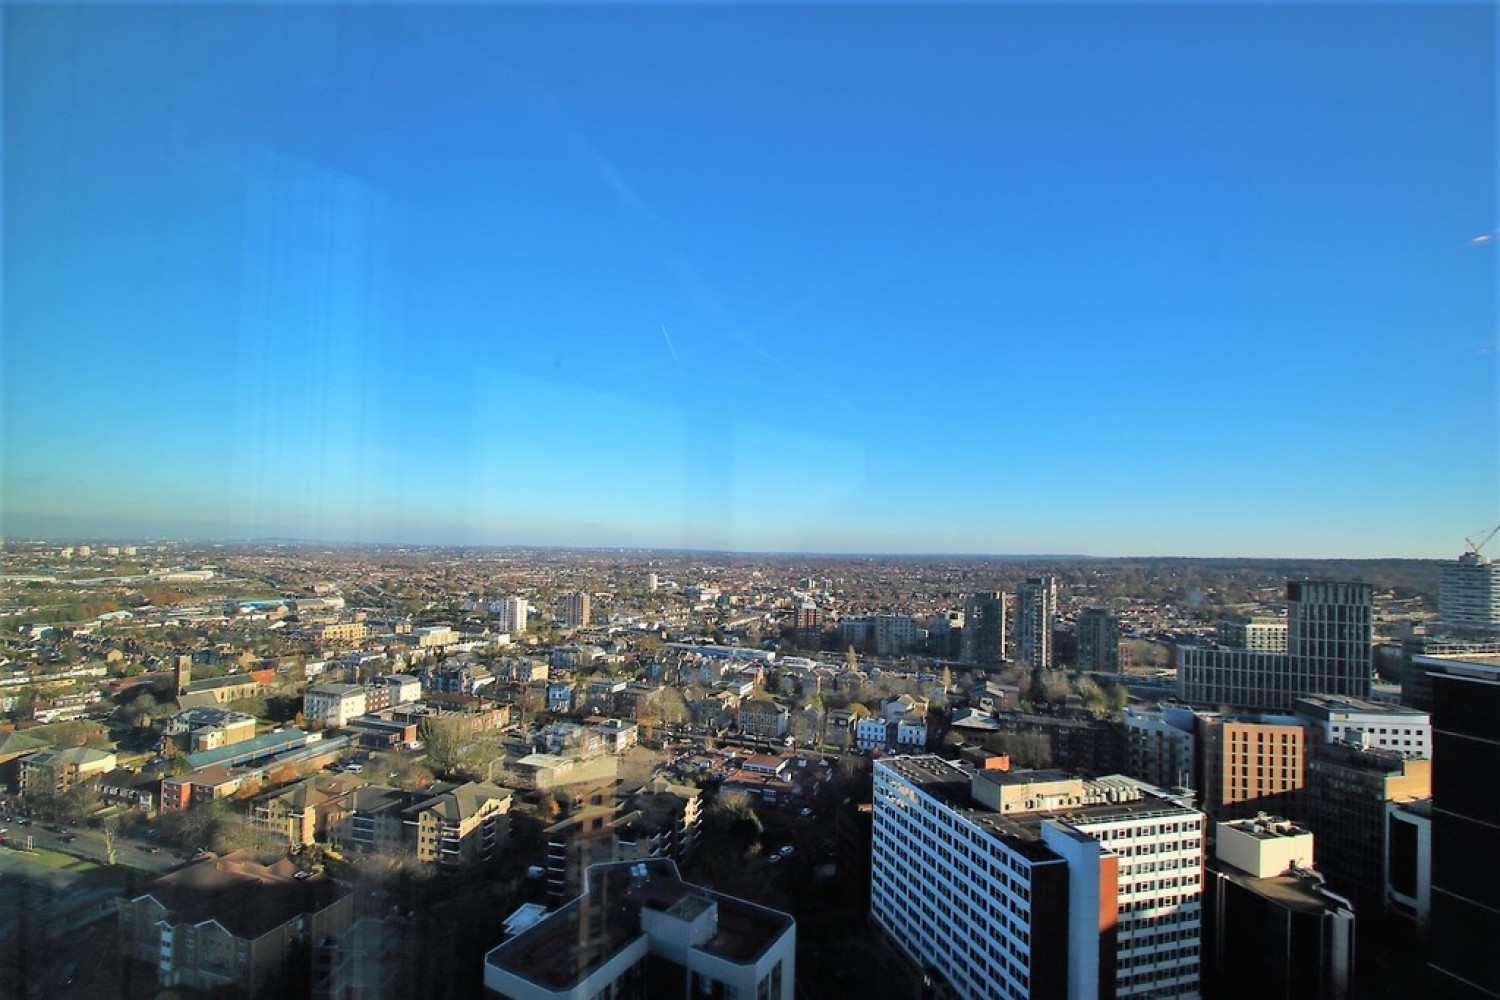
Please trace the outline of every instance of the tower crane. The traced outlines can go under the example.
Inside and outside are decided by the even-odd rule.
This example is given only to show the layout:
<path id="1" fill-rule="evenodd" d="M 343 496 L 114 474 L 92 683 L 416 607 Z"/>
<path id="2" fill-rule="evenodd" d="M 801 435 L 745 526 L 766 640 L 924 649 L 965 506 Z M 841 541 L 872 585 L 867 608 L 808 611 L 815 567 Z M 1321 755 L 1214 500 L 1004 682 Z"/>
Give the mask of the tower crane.
<path id="1" fill-rule="evenodd" d="M 1500 531 L 1500 524 L 1496 524 L 1482 539 L 1477 542 L 1472 538 L 1465 539 L 1469 547 L 1469 552 L 1476 556 L 1480 555 L 1481 551 Z"/>

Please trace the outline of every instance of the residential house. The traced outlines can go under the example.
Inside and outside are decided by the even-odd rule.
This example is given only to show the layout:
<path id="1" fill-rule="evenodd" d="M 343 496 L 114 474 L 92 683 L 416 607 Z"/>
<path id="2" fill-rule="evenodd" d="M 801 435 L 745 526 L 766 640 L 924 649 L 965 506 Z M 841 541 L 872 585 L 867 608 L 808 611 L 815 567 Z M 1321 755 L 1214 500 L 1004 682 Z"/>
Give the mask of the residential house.
<path id="1" fill-rule="evenodd" d="M 789 710 L 767 699 L 751 699 L 740 703 L 737 722 L 741 735 L 755 738 L 780 739 L 786 735 L 789 721 Z"/>

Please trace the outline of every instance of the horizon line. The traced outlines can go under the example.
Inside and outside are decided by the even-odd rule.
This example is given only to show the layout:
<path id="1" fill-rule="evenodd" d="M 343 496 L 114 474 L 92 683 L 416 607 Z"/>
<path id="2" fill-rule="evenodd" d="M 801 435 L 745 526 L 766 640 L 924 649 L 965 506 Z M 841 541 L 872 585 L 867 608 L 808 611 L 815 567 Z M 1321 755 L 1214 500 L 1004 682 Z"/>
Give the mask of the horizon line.
<path id="1" fill-rule="evenodd" d="M 15 543 L 35 545 L 170 545 L 174 546 L 453 550 L 542 551 L 550 552 L 663 554 L 834 559 L 936 559 L 1030 561 L 1054 560 L 1062 561 L 1199 560 L 1208 561 L 1275 562 L 1298 561 L 1321 562 L 1447 562 L 1457 556 L 1192 555 L 1154 554 L 1098 555 L 1083 553 L 1022 553 L 907 551 L 833 551 L 758 549 L 731 549 L 651 546 L 506 543 L 371 541 L 341 541 L 275 536 L 244 539 L 221 538 L 139 537 L 104 536 L 76 537 L 50 536 L 0 537 L 0 548 Z"/>

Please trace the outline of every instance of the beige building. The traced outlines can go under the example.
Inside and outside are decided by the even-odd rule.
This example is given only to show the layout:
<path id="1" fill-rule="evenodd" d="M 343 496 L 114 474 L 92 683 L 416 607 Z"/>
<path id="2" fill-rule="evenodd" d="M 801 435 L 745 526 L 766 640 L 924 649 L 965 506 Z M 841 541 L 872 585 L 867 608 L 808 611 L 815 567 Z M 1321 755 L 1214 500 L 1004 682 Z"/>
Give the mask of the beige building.
<path id="1" fill-rule="evenodd" d="M 172 718 L 163 729 L 163 736 L 171 740 L 183 753 L 195 753 L 219 748 L 252 739 L 255 735 L 257 721 L 255 716 L 216 707 L 198 707 L 185 710 Z"/>
<path id="2" fill-rule="evenodd" d="M 258 798 L 251 809 L 250 818 L 254 826 L 291 845 L 304 847 L 328 838 L 331 830 L 335 829 L 351 806 L 354 790 L 353 785 L 339 778 L 309 778 Z"/>
<path id="3" fill-rule="evenodd" d="M 472 782 L 461 785 L 436 783 L 417 793 L 373 785 L 355 790 L 348 809 L 337 825 L 334 839 L 349 850 L 395 857 L 403 856 L 455 870 L 489 859 L 508 841 L 512 791 L 485 783 Z"/>
<path id="4" fill-rule="evenodd" d="M 510 790 L 489 784 L 470 782 L 433 795 L 405 810 L 405 821 L 415 832 L 408 846 L 418 861 L 434 864 L 444 868 L 463 868 L 494 857 L 497 850 L 507 842 L 509 834 L 509 814 L 512 798 Z"/>
<path id="5" fill-rule="evenodd" d="M 1216 823 L 1216 849 L 1218 859 L 1257 879 L 1282 875 L 1292 869 L 1312 869 L 1314 862 L 1314 839 L 1312 833 L 1281 818 L 1262 815 L 1251 819 Z"/>
<path id="6" fill-rule="evenodd" d="M 64 794 L 78 784 L 101 778 L 117 767 L 117 758 L 114 753 L 83 747 L 51 748 L 21 758 L 19 772 L 19 790 L 21 795 L 31 797 L 45 797 Z"/>
<path id="7" fill-rule="evenodd" d="M 352 643 L 361 641 L 367 637 L 369 628 L 362 622 L 340 622 L 322 626 L 319 634 L 321 641 L 328 642 Z"/>
<path id="8" fill-rule="evenodd" d="M 458 633 L 449 626 L 432 626 L 414 629 L 411 634 L 417 647 L 422 648 L 438 648 L 459 642 L 461 638 Z"/>
<path id="9" fill-rule="evenodd" d="M 267 990 L 281 996 L 307 995 L 311 987 L 309 970 L 296 962 L 298 952 L 344 933 L 353 918 L 352 896 L 326 877 L 296 878 L 294 865 L 285 859 L 267 868 L 239 852 L 220 858 L 210 857 L 148 882 L 133 896 L 119 900 L 118 925 L 122 951 L 131 958 L 154 967 L 159 985 L 254 997 Z"/>

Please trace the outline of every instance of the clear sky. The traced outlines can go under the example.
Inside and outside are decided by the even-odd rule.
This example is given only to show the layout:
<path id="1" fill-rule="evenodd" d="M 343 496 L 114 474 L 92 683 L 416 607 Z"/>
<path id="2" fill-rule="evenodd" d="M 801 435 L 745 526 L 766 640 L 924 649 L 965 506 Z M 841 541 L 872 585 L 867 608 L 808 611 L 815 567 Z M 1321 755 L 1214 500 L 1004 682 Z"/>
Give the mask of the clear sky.
<path id="1" fill-rule="evenodd" d="M 978 5 L 952 6 L 70 5 L 4 6 L 3 530 L 6 536 L 257 538 L 826 551 L 1449 557 L 1500 518 L 1497 460 L 1497 15 L 1494 5 Z"/>

